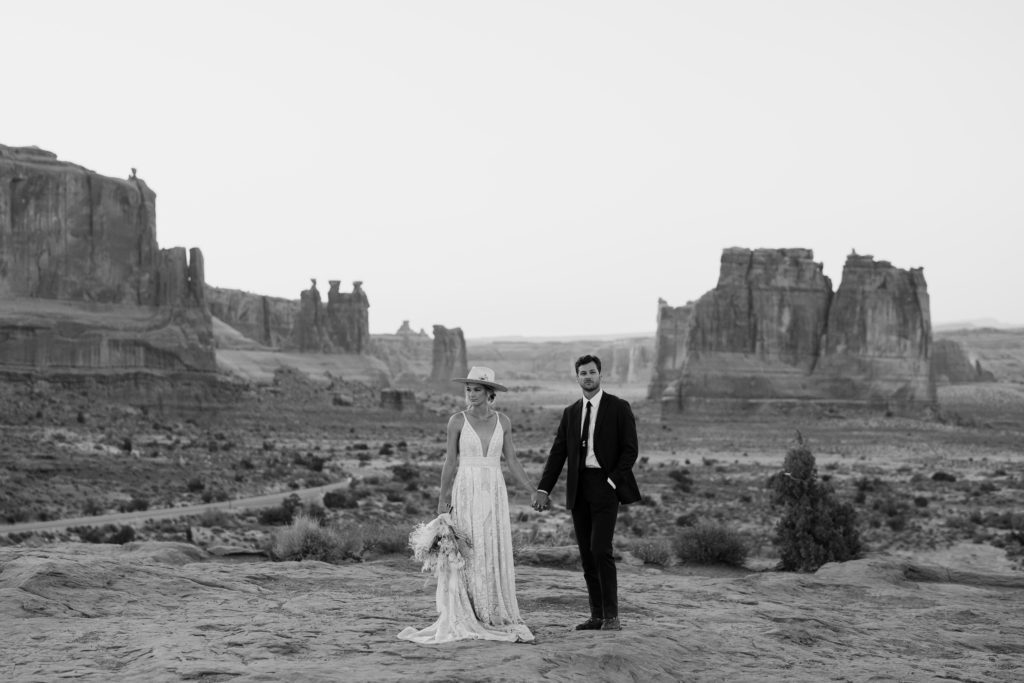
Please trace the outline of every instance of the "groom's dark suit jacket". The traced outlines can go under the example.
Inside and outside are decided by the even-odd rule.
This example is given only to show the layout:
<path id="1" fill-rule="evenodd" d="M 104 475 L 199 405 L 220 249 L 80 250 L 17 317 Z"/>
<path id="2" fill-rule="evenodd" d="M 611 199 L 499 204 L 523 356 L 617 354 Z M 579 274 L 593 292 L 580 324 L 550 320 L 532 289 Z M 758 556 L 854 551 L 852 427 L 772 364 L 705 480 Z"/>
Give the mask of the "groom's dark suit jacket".
<path id="1" fill-rule="evenodd" d="M 619 502 L 625 504 L 639 501 L 641 496 L 632 469 L 638 455 L 638 442 L 634 415 L 628 402 L 606 392 L 602 396 L 596 419 L 594 434 L 594 452 L 603 472 L 615 485 Z M 584 400 L 582 398 L 564 409 L 538 488 L 551 493 L 568 459 L 567 484 L 567 507 L 573 509 L 579 479 L 580 461 L 586 454 L 580 452 L 583 409 Z"/>

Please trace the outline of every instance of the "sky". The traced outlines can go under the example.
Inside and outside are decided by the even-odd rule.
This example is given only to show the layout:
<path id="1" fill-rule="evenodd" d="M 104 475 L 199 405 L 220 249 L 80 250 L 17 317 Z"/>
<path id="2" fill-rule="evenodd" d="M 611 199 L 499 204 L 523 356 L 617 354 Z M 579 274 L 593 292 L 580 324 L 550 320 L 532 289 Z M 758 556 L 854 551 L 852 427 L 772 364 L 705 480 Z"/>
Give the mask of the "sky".
<path id="1" fill-rule="evenodd" d="M 40 147 L 106 176 L 127 177 L 132 166 L 157 194 L 157 236 L 161 247 L 200 247 L 210 285 L 296 299 L 315 277 L 326 299 L 327 280 L 364 281 L 372 333 L 393 332 L 407 319 L 413 328 L 461 327 L 468 338 L 654 333 L 659 298 L 679 306 L 715 287 L 723 248 L 809 248 L 838 288 L 844 261 L 852 249 L 903 268 L 924 268 L 934 324 L 984 319 L 1024 325 L 1018 284 L 1024 248 L 1024 2 L 919 0 L 486 1 L 179 0 L 163 2 L 0 0 L 4 73 L 0 144 Z"/>

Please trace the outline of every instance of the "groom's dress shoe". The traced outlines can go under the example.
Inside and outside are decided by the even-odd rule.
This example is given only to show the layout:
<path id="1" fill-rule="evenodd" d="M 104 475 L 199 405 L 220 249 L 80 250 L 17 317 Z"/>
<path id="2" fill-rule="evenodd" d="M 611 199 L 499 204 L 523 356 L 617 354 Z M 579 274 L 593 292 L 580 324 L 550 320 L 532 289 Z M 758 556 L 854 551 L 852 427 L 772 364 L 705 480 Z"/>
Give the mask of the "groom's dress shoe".
<path id="1" fill-rule="evenodd" d="M 616 617 L 611 617 L 613 618 L 604 619 L 601 626 L 601 630 L 621 630 L 621 625 L 619 619 Z"/>
<path id="2" fill-rule="evenodd" d="M 598 630 L 602 628 L 603 620 L 599 618 L 591 617 L 591 618 L 575 627 L 575 630 Z"/>

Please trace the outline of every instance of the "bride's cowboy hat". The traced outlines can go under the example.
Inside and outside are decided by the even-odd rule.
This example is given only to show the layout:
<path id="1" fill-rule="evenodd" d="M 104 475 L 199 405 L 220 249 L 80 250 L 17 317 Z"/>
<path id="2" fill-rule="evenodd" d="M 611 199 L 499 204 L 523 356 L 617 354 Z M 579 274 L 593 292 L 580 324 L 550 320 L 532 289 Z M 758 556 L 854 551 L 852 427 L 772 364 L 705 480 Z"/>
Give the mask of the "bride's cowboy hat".
<path id="1" fill-rule="evenodd" d="M 450 381 L 468 384 L 479 384 L 490 388 L 496 391 L 508 391 L 507 387 L 495 382 L 495 373 L 490 367 L 475 366 L 470 369 L 467 378 L 454 378 Z"/>

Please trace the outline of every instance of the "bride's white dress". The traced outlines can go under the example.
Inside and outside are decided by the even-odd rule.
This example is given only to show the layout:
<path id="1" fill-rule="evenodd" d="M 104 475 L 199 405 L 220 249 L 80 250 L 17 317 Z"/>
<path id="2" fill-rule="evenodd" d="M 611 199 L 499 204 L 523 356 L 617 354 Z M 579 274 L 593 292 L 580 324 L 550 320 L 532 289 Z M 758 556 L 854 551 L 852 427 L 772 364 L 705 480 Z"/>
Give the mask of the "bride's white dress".
<path id="1" fill-rule="evenodd" d="M 516 596 L 510 520 L 507 491 L 501 469 L 503 430 L 499 418 L 485 453 L 482 441 L 464 413 L 464 424 L 460 433 L 458 468 L 453 486 L 451 515 L 457 529 L 468 536 L 472 545 L 465 568 L 441 573 L 438 577 L 436 604 L 439 616 L 436 622 L 422 631 L 408 626 L 397 637 L 420 643 L 439 643 L 467 639 L 482 639 L 508 641 L 531 641 L 535 638 L 520 617 Z"/>

